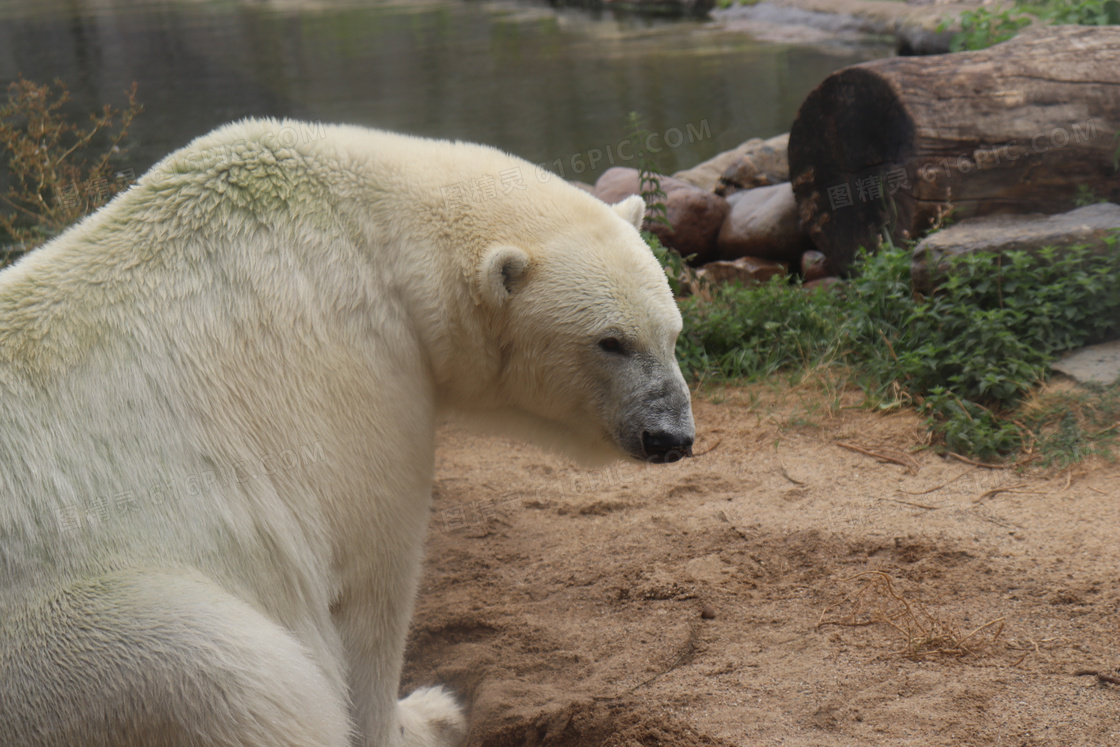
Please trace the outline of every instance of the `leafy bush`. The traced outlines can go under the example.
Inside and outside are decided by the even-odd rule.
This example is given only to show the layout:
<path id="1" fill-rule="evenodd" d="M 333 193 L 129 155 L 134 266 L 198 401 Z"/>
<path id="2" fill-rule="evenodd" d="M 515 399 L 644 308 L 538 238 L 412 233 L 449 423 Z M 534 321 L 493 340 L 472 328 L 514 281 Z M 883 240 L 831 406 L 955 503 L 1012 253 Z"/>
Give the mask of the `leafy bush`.
<path id="1" fill-rule="evenodd" d="M 1014 8 L 1002 9 L 998 7 L 991 11 L 984 8 L 963 12 L 958 20 L 962 30 L 952 38 L 950 49 L 954 52 L 983 49 L 1012 38 L 1024 27 L 1031 23 L 1031 19 Z M 947 30 L 953 25 L 953 19 L 946 19 L 938 28 L 942 31 Z"/>
<path id="2" fill-rule="evenodd" d="M 1051 0 L 1034 11 L 1044 23 L 1098 26 L 1120 24 L 1120 2 L 1116 0 Z"/>
<path id="3" fill-rule="evenodd" d="M 680 300 L 685 323 L 678 344 L 678 357 L 686 374 L 695 379 L 707 378 L 757 380 L 783 369 L 811 366 L 826 358 L 836 345 L 841 306 L 836 295 L 825 293 L 802 293 L 799 288 L 790 286 L 785 278 L 776 277 L 766 284 L 745 287 L 736 283 L 713 288 L 710 301 L 695 295 Z"/>
<path id="4" fill-rule="evenodd" d="M 990 11 L 985 8 L 963 12 L 958 18 L 947 17 L 938 27 L 938 31 L 945 31 L 959 24 L 960 30 L 951 41 L 951 52 L 982 49 L 1011 38 L 1033 21 L 1027 14 L 1035 16 L 1041 23 L 1057 25 L 1120 25 L 1120 0 L 1050 0 L 1041 3 L 1022 3 L 1002 10 L 999 6 Z"/>
<path id="5" fill-rule="evenodd" d="M 1024 424 L 1016 412 L 1025 395 L 1049 376 L 1049 366 L 1063 351 L 1096 341 L 1120 330 L 1120 251 L 1095 255 L 1085 248 L 1044 251 L 1037 255 L 1020 252 L 969 255 L 955 260 L 945 282 L 932 297 L 915 296 L 910 285 L 910 255 L 908 249 L 889 247 L 859 260 L 857 275 L 843 287 L 826 292 L 809 292 L 780 278 L 756 287 L 726 286 L 714 289 L 709 300 L 694 296 L 680 301 L 686 325 L 678 343 L 678 357 L 690 378 L 756 380 L 782 370 L 800 371 L 832 366 L 864 389 L 870 401 L 882 403 L 915 402 L 927 413 L 931 427 L 948 449 L 987 458 L 1015 451 L 1042 437 Z M 1036 421 L 1039 428 L 1054 421 L 1052 416 Z"/>
<path id="6" fill-rule="evenodd" d="M 41 85 L 21 78 L 9 86 L 7 103 L 0 107 L 0 147 L 5 155 L 8 189 L 0 195 L 0 203 L 6 210 L 0 211 L 0 267 L 9 261 L 15 253 L 25 251 L 50 238 L 106 202 L 127 186 L 127 180 L 115 178 L 109 160 L 120 151 L 120 144 L 134 118 L 143 109 L 135 100 L 136 84 L 127 92 L 129 106 L 122 113 L 105 104 L 100 112 L 90 114 L 88 124 L 83 127 L 66 119 L 63 110 L 70 99 L 66 86 L 57 79 L 53 85 Z M 89 155 L 97 147 L 99 154 Z"/>

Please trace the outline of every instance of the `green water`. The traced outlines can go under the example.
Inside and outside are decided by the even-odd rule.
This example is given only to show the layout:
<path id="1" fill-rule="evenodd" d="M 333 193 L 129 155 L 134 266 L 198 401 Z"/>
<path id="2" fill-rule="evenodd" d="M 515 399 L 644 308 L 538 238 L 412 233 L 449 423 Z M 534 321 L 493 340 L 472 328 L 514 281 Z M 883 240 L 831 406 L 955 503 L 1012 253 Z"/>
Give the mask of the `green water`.
<path id="1" fill-rule="evenodd" d="M 146 110 L 134 125 L 125 164 L 140 172 L 166 153 L 222 123 L 248 115 L 289 116 L 327 122 L 348 122 L 419 134 L 491 143 L 573 178 L 591 180 L 612 161 L 625 165 L 630 148 L 618 154 L 628 111 L 641 111 L 657 136 L 658 166 L 671 173 L 753 137 L 785 132 L 805 94 L 832 70 L 890 52 L 882 47 L 798 47 L 759 43 L 742 34 L 723 33 L 704 21 L 655 21 L 553 8 L 542 2 L 303 2 L 269 3 L 127 0 L 10 0 L 0 5 L 0 84 L 21 75 L 39 82 L 61 77 L 74 93 L 74 111 L 124 101 L 123 90 L 134 79 Z"/>

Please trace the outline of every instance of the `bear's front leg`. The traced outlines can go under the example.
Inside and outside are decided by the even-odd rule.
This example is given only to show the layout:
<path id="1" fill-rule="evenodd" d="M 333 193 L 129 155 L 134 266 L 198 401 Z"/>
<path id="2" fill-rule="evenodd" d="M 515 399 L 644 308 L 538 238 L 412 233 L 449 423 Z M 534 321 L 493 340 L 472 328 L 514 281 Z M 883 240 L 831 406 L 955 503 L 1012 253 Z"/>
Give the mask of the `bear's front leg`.
<path id="1" fill-rule="evenodd" d="M 369 747 L 456 747 L 462 743 L 467 731 L 466 720 L 454 698 L 441 688 L 421 688 L 399 702 L 397 697 L 408 629 L 421 563 L 420 543 L 407 548 L 397 543 L 391 543 L 400 553 L 393 558 L 389 552 L 365 570 L 366 583 L 350 589 L 334 607 L 334 618 L 346 651 L 352 716 L 355 727 L 354 746 Z"/>

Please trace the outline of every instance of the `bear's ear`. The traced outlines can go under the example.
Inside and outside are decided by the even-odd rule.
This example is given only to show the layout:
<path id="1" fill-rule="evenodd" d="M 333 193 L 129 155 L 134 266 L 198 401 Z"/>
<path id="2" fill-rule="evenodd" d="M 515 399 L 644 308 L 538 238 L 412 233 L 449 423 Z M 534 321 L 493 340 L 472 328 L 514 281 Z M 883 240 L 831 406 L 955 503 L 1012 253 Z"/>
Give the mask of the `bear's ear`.
<path id="1" fill-rule="evenodd" d="M 641 230 L 644 221 L 646 206 L 644 199 L 639 195 L 633 195 L 611 206 L 616 213 L 629 223 L 633 225 L 636 229 Z"/>
<path id="2" fill-rule="evenodd" d="M 484 255 L 478 274 L 480 295 L 486 302 L 494 306 L 500 306 L 514 293 L 530 265 L 529 255 L 523 250 L 517 247 L 501 245 L 490 248 Z"/>

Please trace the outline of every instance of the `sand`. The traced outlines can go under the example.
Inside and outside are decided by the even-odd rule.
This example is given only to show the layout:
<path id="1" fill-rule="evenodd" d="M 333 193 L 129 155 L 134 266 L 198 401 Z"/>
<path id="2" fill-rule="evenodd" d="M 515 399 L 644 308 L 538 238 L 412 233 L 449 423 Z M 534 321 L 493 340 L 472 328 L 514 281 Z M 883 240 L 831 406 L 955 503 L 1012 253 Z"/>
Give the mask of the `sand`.
<path id="1" fill-rule="evenodd" d="M 424 576 L 411 634 L 403 690 L 441 682 L 456 690 L 471 711 L 470 745 L 837 745 L 1105 745 L 1120 742 L 1120 689 L 1080 670 L 1120 677 L 1120 466 L 1102 458 L 1066 469 L 986 469 L 932 453 L 919 417 L 913 411 L 877 412 L 858 407 L 859 394 L 808 389 L 786 390 L 774 384 L 712 390 L 695 399 L 698 457 L 670 466 L 627 464 L 592 471 L 519 443 L 444 426 L 440 433 L 436 483 Z"/>

